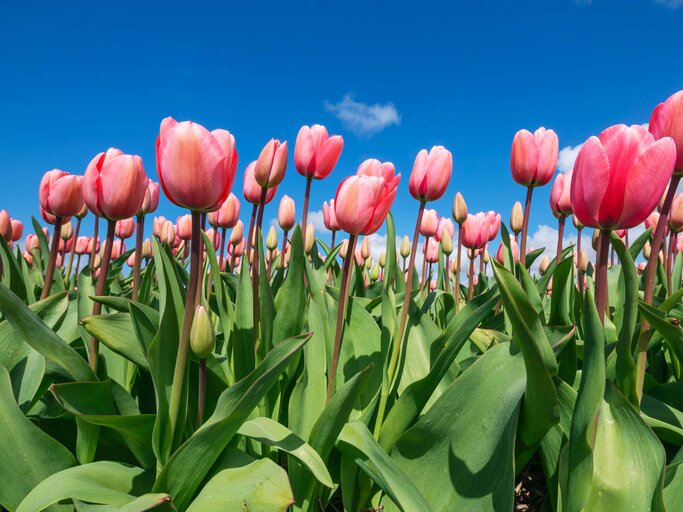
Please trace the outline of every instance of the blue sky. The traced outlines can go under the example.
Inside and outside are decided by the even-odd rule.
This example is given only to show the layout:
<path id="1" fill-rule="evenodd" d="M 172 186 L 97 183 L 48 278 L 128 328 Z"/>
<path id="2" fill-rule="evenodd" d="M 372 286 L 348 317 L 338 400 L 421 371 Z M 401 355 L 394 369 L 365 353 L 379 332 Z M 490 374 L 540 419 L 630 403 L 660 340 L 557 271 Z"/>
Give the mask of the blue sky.
<path id="1" fill-rule="evenodd" d="M 339 165 L 328 179 L 314 184 L 311 203 L 313 211 L 334 194 L 338 183 L 368 157 L 392 161 L 404 176 L 394 210 L 399 233 L 411 233 L 418 204 L 408 195 L 407 182 L 417 151 L 443 143 L 454 154 L 454 174 L 447 195 L 433 206 L 448 216 L 455 191 L 462 190 L 471 211 L 495 209 L 507 220 L 513 201 L 523 199 L 524 190 L 511 180 L 508 154 L 515 130 L 543 125 L 558 132 L 561 147 L 573 147 L 612 123 L 646 123 L 654 106 L 683 86 L 682 52 L 683 0 L 650 0 L 423 2 L 368 1 L 275 3 L 257 2 L 119 2 L 106 6 L 97 2 L 28 2 L 0 0 L 0 207 L 26 222 L 38 209 L 37 187 L 43 172 L 55 167 L 81 174 L 94 154 L 111 146 L 142 155 L 149 176 L 156 177 L 154 142 L 161 119 L 168 115 L 230 130 L 236 137 L 241 162 L 234 190 L 241 198 L 242 172 L 271 136 L 291 143 L 289 173 L 277 196 L 286 193 L 302 204 L 304 179 L 293 168 L 293 145 L 300 125 L 322 123 L 346 139 Z M 530 229 L 556 224 L 548 209 L 549 186 L 536 191 Z M 182 212 L 164 199 L 158 213 L 173 218 Z M 266 211 L 266 218 L 274 218 L 278 199 Z"/>

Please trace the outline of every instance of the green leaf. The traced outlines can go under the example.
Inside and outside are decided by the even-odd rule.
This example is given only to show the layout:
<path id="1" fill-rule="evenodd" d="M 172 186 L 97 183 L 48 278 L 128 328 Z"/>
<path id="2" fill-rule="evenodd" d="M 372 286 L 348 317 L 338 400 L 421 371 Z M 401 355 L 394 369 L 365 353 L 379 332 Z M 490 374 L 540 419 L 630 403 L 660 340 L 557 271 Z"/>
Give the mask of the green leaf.
<path id="1" fill-rule="evenodd" d="M 132 323 L 130 314 L 126 313 L 116 313 L 116 314 L 93 316 L 82 319 L 83 324 L 88 332 L 111 350 L 144 369 L 149 371 L 149 365 L 140 344 L 137 340 L 136 334 Z"/>
<path id="2" fill-rule="evenodd" d="M 304 258 L 303 242 L 300 225 L 296 225 L 290 240 L 290 247 L 291 255 L 287 275 L 275 298 L 275 308 L 277 312 L 273 322 L 273 339 L 276 344 L 284 339 L 300 334 L 304 325 L 307 293 L 304 284 Z"/>
<path id="3" fill-rule="evenodd" d="M 254 348 L 253 297 L 251 279 L 247 258 L 242 258 L 235 308 L 236 313 L 235 324 L 233 334 L 233 353 L 232 362 L 234 375 L 236 380 L 240 380 L 250 373 L 255 367 L 256 362 Z"/>
<path id="4" fill-rule="evenodd" d="M 316 451 L 290 430 L 276 421 L 266 417 L 259 417 L 244 423 L 238 430 L 238 434 L 248 437 L 263 444 L 277 448 L 292 455 L 308 468 L 318 481 L 329 488 L 333 488 L 332 479 L 324 463 Z"/>
<path id="5" fill-rule="evenodd" d="M 57 472 L 76 464 L 75 460 L 69 451 L 57 441 L 41 430 L 27 419 L 14 401 L 9 374 L 4 366 L 0 365 L 0 474 L 2 478 L 0 485 L 0 505 L 10 510 L 15 510 L 27 494 L 44 479 Z"/>
<path id="6" fill-rule="evenodd" d="M 357 420 L 346 425 L 342 431 L 337 442 L 338 449 L 353 460 L 392 500 L 403 512 L 418 511 L 430 512 L 431 508 L 411 479 L 406 476 L 384 450 L 380 447 L 364 424 Z"/>
<path id="7" fill-rule="evenodd" d="M 36 218 L 32 216 L 32 224 L 36 235 L 39 241 L 40 249 L 40 253 L 42 260 L 42 268 L 46 269 L 48 265 L 50 251 L 47 239 L 45 234 L 39 222 Z"/>
<path id="8" fill-rule="evenodd" d="M 388 212 L 386 219 L 386 225 L 387 229 L 385 255 L 385 271 L 383 279 L 385 288 L 391 287 L 396 277 L 397 271 L 396 241 L 395 226 L 392 213 Z"/>
<path id="9" fill-rule="evenodd" d="M 145 493 L 151 485 L 153 476 L 141 469 L 130 465 L 107 461 L 99 461 L 66 469 L 47 478 L 31 491 L 21 503 L 16 512 L 38 512 L 62 500 L 69 499 L 84 501 L 90 503 L 120 506 L 131 503 L 137 495 Z"/>
<path id="10" fill-rule="evenodd" d="M 212 477 L 187 509 L 188 512 L 259 511 L 285 512 L 294 501 L 286 472 L 280 467 L 269 459 L 256 460 L 235 449 L 229 449 L 223 461 L 225 468 L 219 471 Z"/>
<path id="11" fill-rule="evenodd" d="M 85 360 L 73 349 L 68 345 L 13 293 L 6 287 L 0 283 L 0 311 L 26 343 L 46 358 L 52 361 L 62 368 L 76 380 L 96 380 L 95 376 Z"/>
<path id="12" fill-rule="evenodd" d="M 257 368 L 245 378 L 223 392 L 219 399 L 213 414 L 173 455 L 160 473 L 154 486 L 153 492 L 167 492 L 173 496 L 177 507 L 181 510 L 186 508 L 213 464 L 218 458 L 242 424 L 287 367 L 292 358 L 310 338 L 310 333 L 288 339 L 275 346 Z"/>

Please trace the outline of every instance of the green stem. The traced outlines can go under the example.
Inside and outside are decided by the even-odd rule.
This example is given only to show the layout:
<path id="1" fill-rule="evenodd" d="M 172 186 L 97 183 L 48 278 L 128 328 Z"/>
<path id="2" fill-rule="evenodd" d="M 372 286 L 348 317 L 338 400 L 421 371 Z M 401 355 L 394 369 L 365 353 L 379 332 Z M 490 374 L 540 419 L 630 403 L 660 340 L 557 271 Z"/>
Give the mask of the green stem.
<path id="1" fill-rule="evenodd" d="M 528 228 L 529 221 L 531 200 L 532 200 L 533 187 L 528 187 L 526 196 L 523 221 L 521 242 L 520 247 L 520 252 L 519 259 L 523 267 L 525 266 Z"/>
<path id="2" fill-rule="evenodd" d="M 134 257 L 134 269 L 132 293 L 132 299 L 137 301 L 138 292 L 140 284 L 140 277 L 143 239 L 144 231 L 144 215 L 137 215 L 136 237 L 136 241 Z"/>
<path id="3" fill-rule="evenodd" d="M 105 292 L 107 278 L 112 249 L 115 234 L 116 220 L 108 220 L 107 232 L 102 259 L 97 280 L 95 295 L 99 297 L 103 296 Z M 89 364 L 95 374 L 97 373 L 99 350 L 99 342 L 93 335 L 90 340 L 89 360 Z M 102 303 L 95 301 L 93 305 L 92 315 L 97 316 L 101 314 Z"/>
<path id="4" fill-rule="evenodd" d="M 49 259 L 42 292 L 41 293 L 41 300 L 42 300 L 48 297 L 52 286 L 57 256 L 59 252 L 59 244 L 62 222 L 62 218 L 57 216 L 54 226 Z"/>

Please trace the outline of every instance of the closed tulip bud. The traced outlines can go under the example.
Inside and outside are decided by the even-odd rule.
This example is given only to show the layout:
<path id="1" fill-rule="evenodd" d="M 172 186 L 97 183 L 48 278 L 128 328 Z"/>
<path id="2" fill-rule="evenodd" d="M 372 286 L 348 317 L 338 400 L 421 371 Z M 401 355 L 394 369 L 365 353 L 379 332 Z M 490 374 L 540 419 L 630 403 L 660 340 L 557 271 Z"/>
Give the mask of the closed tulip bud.
<path id="1" fill-rule="evenodd" d="M 646 242 L 643 247 L 643 248 L 642 252 L 645 259 L 648 260 L 649 260 L 651 253 L 651 246 L 650 242 Z"/>
<path id="2" fill-rule="evenodd" d="M 656 107 L 652 113 L 648 127 L 649 131 L 653 134 L 654 138 L 658 140 L 664 137 L 670 137 L 676 146 L 677 154 L 673 172 L 677 175 L 683 175 L 683 91 L 678 91 Z"/>
<path id="3" fill-rule="evenodd" d="M 150 239 L 145 239 L 143 242 L 141 256 L 142 254 L 142 258 L 144 258 L 148 259 L 152 257 L 153 257 L 153 248 L 152 243 Z"/>
<path id="4" fill-rule="evenodd" d="M 452 171 L 452 154 L 442 146 L 435 146 L 428 152 L 423 149 L 418 154 L 415 160 L 414 165 L 409 182 L 409 191 L 414 198 L 423 201 L 433 201 L 442 197 L 445 192 L 451 177 Z"/>
<path id="5" fill-rule="evenodd" d="M 88 241 L 88 237 L 84 236 L 79 236 L 76 241 L 75 253 L 79 255 L 83 255 L 88 254 L 87 251 Z"/>
<path id="6" fill-rule="evenodd" d="M 439 243 L 433 238 L 429 238 L 431 239 L 425 240 L 425 244 L 423 244 L 424 258 L 429 263 L 434 263 L 438 262 L 438 253 Z"/>
<path id="7" fill-rule="evenodd" d="M 236 245 L 240 243 L 243 239 L 244 233 L 244 227 L 242 221 L 238 220 L 231 232 L 229 240 L 231 245 Z"/>
<path id="8" fill-rule="evenodd" d="M 575 215 L 572 216 L 572 220 L 574 227 L 578 230 L 583 229 L 585 226 L 579 221 Z"/>
<path id="9" fill-rule="evenodd" d="M 221 237 L 220 233 L 211 228 L 205 231 L 205 232 L 207 236 L 211 242 L 213 247 L 214 247 L 214 250 L 218 250 L 220 246 Z"/>
<path id="10" fill-rule="evenodd" d="M 316 179 L 324 179 L 331 173 L 337 162 L 343 148 L 343 138 L 338 135 L 329 136 L 325 126 L 315 124 L 311 127 L 303 125 L 298 134 L 295 145 L 294 162 L 298 173 L 305 177 Z"/>
<path id="11" fill-rule="evenodd" d="M 386 261 L 386 253 L 383 249 L 380 253 L 379 261 L 378 262 L 380 267 L 383 268 L 385 267 Z"/>
<path id="12" fill-rule="evenodd" d="M 86 170 L 83 182 L 83 197 L 90 210 L 96 215 L 112 220 L 118 220 L 131 217 L 138 212 L 143 201 L 147 187 L 147 179 L 141 158 L 136 155 L 126 155 L 117 149 L 111 148 L 105 153 L 101 153 L 93 158 Z"/>
<path id="13" fill-rule="evenodd" d="M 676 146 L 671 138 L 665 137 L 657 140 L 642 126 L 636 125 L 629 127 L 623 124 L 607 128 L 597 137 L 590 137 L 582 147 L 576 159 L 571 187 L 571 197 L 572 211 L 585 226 L 604 229 L 624 229 L 633 227 L 643 222 L 655 207 L 671 177 L 676 159 Z"/>
<path id="14" fill-rule="evenodd" d="M 371 257 L 368 257 L 368 258 L 364 260 L 363 264 L 366 270 L 370 270 L 370 269 L 372 266 L 373 262 Z"/>
<path id="15" fill-rule="evenodd" d="M 404 258 L 407 258 L 410 254 L 411 247 L 409 237 L 404 235 L 404 236 L 400 245 L 399 251 L 400 255 Z"/>
<path id="16" fill-rule="evenodd" d="M 261 200 L 263 189 L 256 180 L 255 176 L 256 160 L 255 162 L 250 163 L 245 170 L 244 177 L 244 189 L 243 191 L 245 199 L 252 204 L 259 204 Z M 275 195 L 277 187 L 273 187 L 266 189 L 265 204 L 269 203 Z"/>
<path id="17" fill-rule="evenodd" d="M 133 266 L 134 268 L 136 254 L 134 250 L 129 256 L 126 261 L 127 265 L 132 268 Z"/>
<path id="18" fill-rule="evenodd" d="M 452 237 L 448 230 L 445 230 L 442 235 L 440 243 L 441 243 L 441 247 L 444 254 L 448 255 L 452 254 L 453 250 L 453 244 Z"/>
<path id="19" fill-rule="evenodd" d="M 370 276 L 369 276 L 372 282 L 376 282 L 379 278 L 380 274 L 380 268 L 378 264 L 374 264 L 370 272 Z"/>
<path id="20" fill-rule="evenodd" d="M 84 201 L 83 204 L 79 212 L 74 215 L 78 218 L 76 219 L 83 219 L 87 214 L 89 210 L 88 209 L 88 208 Z"/>
<path id="21" fill-rule="evenodd" d="M 304 248 L 306 254 L 310 254 L 311 251 L 315 242 L 315 229 L 312 223 L 309 223 L 306 228 L 306 240 Z"/>
<path id="22" fill-rule="evenodd" d="M 236 173 L 238 158 L 234 136 L 225 130 L 214 130 L 210 132 L 201 125 L 188 121 L 178 123 L 170 116 L 161 121 L 160 132 L 156 143 L 157 171 L 165 195 L 176 205 L 196 211 L 212 211 L 224 202 L 231 190 Z"/>
<path id="23" fill-rule="evenodd" d="M 111 260 L 116 260 L 126 252 L 126 247 L 124 242 L 119 239 L 113 241 L 112 245 Z"/>
<path id="24" fill-rule="evenodd" d="M 100 253 L 96 254 L 93 263 L 93 267 L 94 269 L 98 269 L 100 268 L 102 259 Z"/>
<path id="25" fill-rule="evenodd" d="M 162 231 L 165 226 L 167 219 L 163 216 L 155 216 L 153 220 L 153 234 L 158 238 L 162 237 L 161 236 Z"/>
<path id="26" fill-rule="evenodd" d="M 155 212 L 158 206 L 160 193 L 160 184 L 148 178 L 145 193 L 143 200 L 137 215 L 145 215 Z"/>
<path id="27" fill-rule="evenodd" d="M 594 228 L 591 239 L 591 244 L 594 250 L 597 250 L 599 237 L 600 233 L 599 230 L 595 229 Z"/>
<path id="28" fill-rule="evenodd" d="M 647 264 L 646 262 L 640 262 L 639 264 L 638 262 L 637 269 L 638 273 L 641 274 L 645 271 Z"/>
<path id="29" fill-rule="evenodd" d="M 281 200 L 278 210 L 278 223 L 282 230 L 286 232 L 291 230 L 294 226 L 296 221 L 295 216 L 295 204 L 293 199 L 287 195 L 284 195 Z"/>
<path id="30" fill-rule="evenodd" d="M 510 235 L 510 247 L 512 254 L 514 263 L 518 262 L 519 255 L 519 251 L 518 244 L 514 237 L 515 236 Z M 495 257 L 496 261 L 502 265 L 506 264 L 505 263 L 505 247 L 503 243 L 501 243 L 498 249 Z"/>
<path id="31" fill-rule="evenodd" d="M 181 240 L 189 241 L 192 237 L 192 216 L 189 214 L 177 217 L 176 224 L 176 232 L 178 236 Z"/>
<path id="32" fill-rule="evenodd" d="M 516 133 L 512 144 L 510 165 L 514 181 L 526 187 L 534 187 L 546 185 L 552 178 L 556 170 L 558 157 L 559 145 L 557 136 L 553 130 L 547 130 L 541 126 L 533 134 L 526 130 L 521 130 Z"/>
<path id="33" fill-rule="evenodd" d="M 30 252 L 34 250 L 40 251 L 40 245 L 38 237 L 34 234 L 30 234 L 26 236 L 25 243 L 25 249 Z M 0 220 L 2 216 L 2 212 L 0 212 Z"/>
<path id="34" fill-rule="evenodd" d="M 123 219 L 116 222 L 115 231 L 115 237 L 126 239 L 131 237 L 135 232 L 136 225 L 136 221 L 132 218 Z"/>
<path id="35" fill-rule="evenodd" d="M 348 239 L 344 239 L 340 248 L 339 253 L 342 258 L 345 259 L 347 255 L 348 249 Z"/>
<path id="36" fill-rule="evenodd" d="M 453 218 L 457 224 L 461 225 L 467 218 L 468 212 L 466 203 L 462 194 L 458 192 L 455 197 L 452 212 Z"/>
<path id="37" fill-rule="evenodd" d="M 657 212 L 652 212 L 644 221 L 645 228 L 647 229 L 651 229 L 654 231 L 658 223 L 660 218 L 660 214 Z"/>
<path id="38" fill-rule="evenodd" d="M 422 218 L 420 226 L 420 234 L 425 237 L 434 237 L 437 233 L 438 228 L 439 224 L 439 219 L 438 215 L 436 211 L 432 209 L 425 209 Z"/>
<path id="39" fill-rule="evenodd" d="M 212 322 L 206 308 L 202 305 L 198 305 L 195 310 L 190 332 L 190 345 L 193 353 L 200 359 L 205 359 L 211 354 L 215 346 L 215 336 Z"/>
<path id="40" fill-rule="evenodd" d="M 58 248 L 60 252 L 70 252 L 75 242 L 72 237 L 65 240 L 60 238 Z"/>
<path id="41" fill-rule="evenodd" d="M 266 248 L 271 251 L 277 248 L 278 243 L 277 234 L 275 230 L 274 226 L 271 226 L 268 232 L 266 239 Z"/>
<path id="42" fill-rule="evenodd" d="M 62 224 L 60 234 L 60 238 L 65 241 L 69 240 L 73 237 L 74 231 L 73 225 L 71 221 Z"/>
<path id="43" fill-rule="evenodd" d="M 470 249 L 479 249 L 484 247 L 489 240 L 489 230 L 491 225 L 491 221 L 489 217 L 486 213 L 480 212 L 475 215 L 469 214 L 466 221 L 462 224 L 460 234 L 462 238 L 462 245 Z"/>
<path id="44" fill-rule="evenodd" d="M 349 177 L 342 181 L 338 188 L 335 198 L 334 207 L 335 215 L 341 229 L 352 235 L 368 235 L 377 231 L 384 222 L 396 196 L 400 175 L 393 176 L 393 165 L 386 163 L 368 164 L 366 160 L 359 168 L 356 176 Z"/>
<path id="45" fill-rule="evenodd" d="M 24 227 L 22 222 L 16 219 L 11 219 L 11 229 L 12 233 L 11 238 L 12 241 L 18 241 L 23 235 L 23 231 Z"/>
<path id="46" fill-rule="evenodd" d="M 518 234 L 522 231 L 523 227 L 523 211 L 521 203 L 518 200 L 513 206 L 511 213 L 510 220 L 510 227 L 514 234 Z"/>
<path id="47" fill-rule="evenodd" d="M 543 256 L 543 257 L 539 265 L 539 271 L 541 275 L 545 274 L 551 262 L 550 258 L 547 256 Z"/>
<path id="48" fill-rule="evenodd" d="M 483 259 L 484 263 L 488 264 L 490 260 L 490 256 L 487 248 L 485 248 L 484 251 L 483 255 Z"/>
<path id="49" fill-rule="evenodd" d="M 41 208 L 48 214 L 58 217 L 70 217 L 79 213 L 83 206 L 83 177 L 72 175 L 64 171 L 58 169 L 54 169 L 46 172 L 41 180 L 39 188 L 39 199 Z"/>
<path id="50" fill-rule="evenodd" d="M 683 194 L 678 193 L 674 197 L 671 206 L 671 208 L 668 219 L 668 223 L 669 227 L 672 231 L 676 232 L 683 229 Z"/>
<path id="51" fill-rule="evenodd" d="M 246 247 L 246 242 L 243 237 L 239 242 L 230 246 L 232 248 L 229 252 L 236 257 L 239 257 L 243 254 Z"/>
<path id="52" fill-rule="evenodd" d="M 261 187 L 266 189 L 276 187 L 283 181 L 286 169 L 288 153 L 287 148 L 287 142 L 282 143 L 276 139 L 271 139 L 262 150 L 256 162 L 254 173 L 255 180 Z"/>
<path id="53" fill-rule="evenodd" d="M 88 240 L 86 248 L 86 254 L 92 254 L 93 250 L 93 245 L 95 245 L 95 247 L 94 251 L 99 254 L 100 248 L 100 244 L 99 239 L 95 239 L 94 237 L 89 237 Z"/>
<path id="54" fill-rule="evenodd" d="M 175 227 L 171 221 L 166 220 L 162 227 L 158 238 L 161 243 L 166 243 L 173 246 L 176 236 Z"/>
<path id="55" fill-rule="evenodd" d="M 556 218 L 566 217 L 572 213 L 570 195 L 572 176 L 572 171 L 570 171 L 565 174 L 558 174 L 553 183 L 550 196 L 550 204 L 551 210 Z"/>
<path id="56" fill-rule="evenodd" d="M 234 227 L 239 219 L 240 211 L 240 200 L 231 192 L 218 210 L 209 213 L 208 217 L 211 224 L 216 228 L 230 229 Z"/>
<path id="57" fill-rule="evenodd" d="M 0 210 L 0 236 L 6 240 L 4 241 L 11 242 L 12 240 L 12 229 L 11 218 L 9 214 L 6 210 Z"/>
<path id="58" fill-rule="evenodd" d="M 33 257 L 29 252 L 25 251 L 23 251 L 22 254 L 23 257 L 26 262 L 29 266 L 32 266 L 33 264 Z"/>
<path id="59" fill-rule="evenodd" d="M 587 271 L 589 263 L 589 259 L 587 254 L 586 251 L 581 251 L 580 262 L 579 260 L 581 270 L 585 273 Z"/>
<path id="60" fill-rule="evenodd" d="M 339 223 L 337 221 L 336 216 L 334 210 L 334 198 L 328 203 L 324 201 L 323 208 L 323 219 L 325 227 L 329 230 L 334 232 L 340 229 Z"/>
<path id="61" fill-rule="evenodd" d="M 366 237 L 364 237 L 361 247 L 361 255 L 363 259 L 363 260 L 367 260 L 370 257 L 371 253 L 369 242 L 369 239 Z"/>

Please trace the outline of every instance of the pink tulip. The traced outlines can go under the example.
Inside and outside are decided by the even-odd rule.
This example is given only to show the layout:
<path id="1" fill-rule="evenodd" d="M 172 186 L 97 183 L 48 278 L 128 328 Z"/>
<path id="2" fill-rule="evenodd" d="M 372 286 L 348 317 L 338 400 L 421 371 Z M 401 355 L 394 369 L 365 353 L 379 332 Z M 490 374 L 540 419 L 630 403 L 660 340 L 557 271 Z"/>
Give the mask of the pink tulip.
<path id="1" fill-rule="evenodd" d="M 501 222 L 501 215 L 493 211 L 488 211 L 486 214 L 490 224 L 489 227 L 489 241 L 493 240 L 497 237 Z"/>
<path id="2" fill-rule="evenodd" d="M 247 166 L 244 175 L 244 196 L 247 201 L 253 204 L 260 204 L 263 189 L 256 180 L 254 175 L 256 164 L 256 160 Z M 278 187 L 267 188 L 265 204 L 269 203 L 273 198 Z"/>
<path id="3" fill-rule="evenodd" d="M 133 251 L 129 256 L 126 261 L 127 265 L 132 268 L 135 264 L 135 251 Z"/>
<path id="4" fill-rule="evenodd" d="M 514 236 L 510 235 L 510 246 L 512 253 L 514 263 L 517 263 L 519 258 L 519 251 L 518 244 Z M 504 256 L 505 247 L 502 241 L 498 249 L 495 257 L 498 262 L 503 266 L 505 262 L 505 254 Z"/>
<path id="5" fill-rule="evenodd" d="M 40 182 L 39 193 L 40 206 L 44 209 L 46 213 L 62 218 L 74 216 L 83 208 L 83 177 L 72 175 L 64 171 L 55 169 L 46 172 Z"/>
<path id="6" fill-rule="evenodd" d="M 93 250 L 93 243 L 95 246 L 94 251 L 99 253 L 100 247 L 100 243 L 99 239 L 94 239 L 94 237 L 89 237 L 87 243 L 86 250 L 86 254 L 92 254 Z"/>
<path id="7" fill-rule="evenodd" d="M 6 210 L 0 210 L 0 237 L 4 238 L 8 243 L 12 241 L 12 229 L 11 218 L 9 214 Z"/>
<path id="8" fill-rule="evenodd" d="M 409 183 L 409 191 L 414 198 L 423 201 L 433 201 L 442 197 L 445 192 L 451 177 L 452 171 L 452 154 L 442 146 L 435 146 L 428 152 L 424 149 L 419 152 L 415 160 Z"/>
<path id="9" fill-rule="evenodd" d="M 238 160 L 234 136 L 225 130 L 218 129 L 210 132 L 201 125 L 189 121 L 177 122 L 170 116 L 161 121 L 160 132 L 156 142 L 157 172 L 165 195 L 176 205 L 196 211 L 212 211 L 224 202 L 231 190 L 236 172 Z"/>
<path id="10" fill-rule="evenodd" d="M 178 237 L 182 240 L 189 241 L 192 237 L 192 216 L 189 214 L 177 217 L 176 226 L 176 233 Z"/>
<path id="11" fill-rule="evenodd" d="M 113 241 L 112 247 L 111 258 L 112 261 L 117 259 L 121 256 L 126 252 L 126 247 L 124 242 L 119 239 Z"/>
<path id="12" fill-rule="evenodd" d="M 164 216 L 155 216 L 153 220 L 153 234 L 158 238 L 160 238 L 162 230 L 166 224 L 167 220 Z"/>
<path id="13" fill-rule="evenodd" d="M 614 232 L 619 238 L 624 239 L 628 231 L 627 229 L 623 229 L 621 230 L 614 230 Z"/>
<path id="14" fill-rule="evenodd" d="M 393 164 L 376 161 L 365 161 L 359 168 L 356 176 L 349 177 L 342 181 L 337 190 L 334 202 L 334 212 L 341 229 L 352 235 L 362 234 L 367 235 L 374 233 L 383 224 L 396 196 L 400 175 L 393 176 Z"/>
<path id="15" fill-rule="evenodd" d="M 64 240 L 60 238 L 58 246 L 58 250 L 61 252 L 70 252 L 74 244 L 74 240 L 73 237 L 72 237 L 65 241 Z"/>
<path id="16" fill-rule="evenodd" d="M 582 224 L 593 228 L 610 229 L 621 229 L 634 227 L 644 221 L 656 205 L 671 177 L 676 157 L 676 146 L 669 136 L 656 141 L 649 132 L 639 125 L 628 127 L 622 124 L 613 126 L 603 131 L 599 137 L 590 137 L 580 150 L 575 163 L 571 189 L 571 204 L 574 214 Z"/>
<path id="17" fill-rule="evenodd" d="M 144 198 L 139 211 L 137 213 L 138 216 L 142 215 L 146 215 L 153 212 L 157 209 L 159 201 L 160 189 L 160 185 L 152 180 L 148 179 L 145 193 Z"/>
<path id="18" fill-rule="evenodd" d="M 651 229 L 654 231 L 659 221 L 660 215 L 658 212 L 654 211 L 654 212 L 650 213 L 646 219 L 644 220 L 644 224 L 646 229 Z"/>
<path id="19" fill-rule="evenodd" d="M 101 153 L 94 157 L 86 169 L 83 185 L 83 195 L 88 208 L 96 215 L 112 220 L 118 220 L 131 217 L 139 211 L 147 189 L 147 179 L 141 158 L 136 155 L 126 155 L 117 149 L 111 148 L 105 153 Z"/>
<path id="20" fill-rule="evenodd" d="M 683 174 L 683 91 L 678 91 L 656 107 L 651 116 L 649 124 L 649 131 L 653 134 L 654 138 L 658 140 L 664 137 L 671 137 L 675 144 L 677 151 L 676 162 L 674 168 L 674 174 L 679 175 Z"/>
<path id="21" fill-rule="evenodd" d="M 132 218 L 128 218 L 117 221 L 115 229 L 115 236 L 119 238 L 126 239 L 131 237 L 135 232 L 136 225 L 136 221 Z"/>
<path id="22" fill-rule="evenodd" d="M 437 234 L 439 223 L 439 217 L 436 211 L 432 209 L 425 209 L 422 218 L 420 226 L 420 234 L 425 237 L 433 237 Z"/>
<path id="23" fill-rule="evenodd" d="M 286 195 L 284 195 L 281 200 L 278 210 L 278 223 L 282 230 L 286 232 L 291 230 L 294 226 L 296 221 L 295 218 L 295 203 L 293 199 Z"/>
<path id="24" fill-rule="evenodd" d="M 75 253 L 79 255 L 83 255 L 88 254 L 88 246 L 89 238 L 85 236 L 79 236 L 76 241 Z"/>
<path id="25" fill-rule="evenodd" d="M 553 214 L 556 218 L 565 217 L 572 214 L 571 201 L 570 194 L 573 171 L 570 171 L 565 174 L 558 174 L 552 186 L 550 198 L 550 206 Z"/>
<path id="26" fill-rule="evenodd" d="M 229 240 L 231 245 L 237 245 L 243 240 L 244 236 L 244 226 L 241 220 L 238 220 L 231 232 Z"/>
<path id="27" fill-rule="evenodd" d="M 52 225 L 56 224 L 57 217 L 54 215 L 48 212 L 41 206 L 40 208 L 40 212 L 41 216 L 45 221 L 46 222 Z M 63 219 L 64 222 L 68 222 L 69 219 L 70 221 L 70 217 L 68 217 Z"/>
<path id="28" fill-rule="evenodd" d="M 220 233 L 211 228 L 205 231 L 205 232 L 214 247 L 214 250 L 218 250 L 218 249 L 220 245 Z"/>
<path id="29" fill-rule="evenodd" d="M 437 286 L 437 284 L 436 280 L 430 280 L 429 286 L 431 291 L 432 291 L 436 290 Z"/>
<path id="30" fill-rule="evenodd" d="M 11 219 L 11 227 L 12 233 L 11 237 L 12 241 L 18 241 L 23 235 L 24 226 L 22 222 L 16 219 Z"/>
<path id="31" fill-rule="evenodd" d="M 436 241 L 440 242 L 442 238 L 445 230 L 447 231 L 452 239 L 454 237 L 455 229 L 453 221 L 449 218 L 441 217 L 438 224 L 437 231 L 435 235 Z"/>
<path id="32" fill-rule="evenodd" d="M 674 196 L 671 207 L 668 219 L 668 224 L 670 229 L 674 231 L 678 231 L 683 229 L 683 194 L 679 193 Z"/>
<path id="33" fill-rule="evenodd" d="M 240 257 L 243 254 L 246 247 L 246 243 L 244 238 L 242 238 L 239 243 L 235 244 L 230 244 L 229 246 L 229 250 L 228 252 L 232 255 L 236 257 Z"/>
<path id="34" fill-rule="evenodd" d="M 25 239 L 25 249 L 30 252 L 31 252 L 35 249 L 36 250 L 40 250 L 40 245 L 38 237 L 34 234 L 32 233 L 28 235 L 27 235 Z M 1 216 L 1 211 L 0 214 Z"/>
<path id="35" fill-rule="evenodd" d="M 547 130 L 541 127 L 532 134 L 527 130 L 521 130 L 516 133 L 512 143 L 511 156 L 511 166 L 512 176 L 515 182 L 528 187 L 535 187 L 547 184 L 553 178 L 557 165 L 559 143 L 557 136 L 553 130 Z"/>
<path id="36" fill-rule="evenodd" d="M 326 202 L 324 202 L 323 207 L 323 221 L 326 228 L 331 231 L 338 231 L 340 228 L 334 210 L 334 199 L 332 199 L 329 204 Z"/>
<path id="37" fill-rule="evenodd" d="M 26 251 L 24 251 L 23 250 L 22 255 L 28 265 L 31 266 L 33 265 L 33 258 L 32 254 Z"/>
<path id="38" fill-rule="evenodd" d="M 434 263 L 438 262 L 439 244 L 434 238 L 425 239 L 425 243 L 423 245 L 423 249 L 425 261 L 429 263 Z"/>
<path id="39" fill-rule="evenodd" d="M 486 213 L 481 212 L 474 215 L 468 214 L 467 218 L 460 228 L 460 235 L 462 239 L 462 245 L 470 249 L 483 249 L 489 240 L 489 230 L 492 223 Z"/>
<path id="40" fill-rule="evenodd" d="M 167 220 L 160 228 L 160 232 L 158 236 L 160 242 L 169 244 L 171 247 L 176 246 L 176 235 L 177 237 L 175 226 L 172 222 Z"/>
<path id="41" fill-rule="evenodd" d="M 647 264 L 646 262 L 639 262 L 637 266 L 637 271 L 642 274 L 645 271 Z"/>
<path id="42" fill-rule="evenodd" d="M 209 223 L 216 228 L 221 228 L 226 229 L 234 227 L 234 226 L 239 218 L 240 210 L 240 203 L 238 198 L 231 192 L 219 209 L 209 213 L 208 218 Z"/>
<path id="43" fill-rule="evenodd" d="M 294 158 L 295 167 L 302 176 L 315 179 L 324 179 L 330 174 L 337 163 L 343 148 L 343 138 L 338 135 L 329 136 L 326 127 L 316 124 L 311 127 L 307 126 L 301 127 L 296 140 Z"/>
<path id="44" fill-rule="evenodd" d="M 267 189 L 276 187 L 281 183 L 284 178 L 287 162 L 288 153 L 287 146 L 287 142 L 282 143 L 276 139 L 271 139 L 262 150 L 256 162 L 254 173 L 255 180 L 261 187 Z"/>

